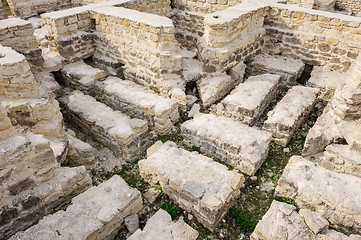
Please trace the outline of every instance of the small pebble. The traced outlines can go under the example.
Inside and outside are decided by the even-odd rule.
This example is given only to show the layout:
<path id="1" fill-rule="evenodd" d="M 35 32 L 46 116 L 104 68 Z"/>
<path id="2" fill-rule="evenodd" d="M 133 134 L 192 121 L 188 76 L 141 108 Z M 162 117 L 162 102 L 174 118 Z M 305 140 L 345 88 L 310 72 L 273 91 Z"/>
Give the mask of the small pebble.
<path id="1" fill-rule="evenodd" d="M 258 179 L 257 176 L 252 176 L 249 178 L 253 181 L 256 181 Z"/>
<path id="2" fill-rule="evenodd" d="M 286 153 L 289 153 L 290 151 L 290 149 L 289 148 L 285 148 L 282 150 Z"/>
<path id="3" fill-rule="evenodd" d="M 193 219 L 193 215 L 192 214 L 188 214 L 188 220 L 192 220 Z"/>

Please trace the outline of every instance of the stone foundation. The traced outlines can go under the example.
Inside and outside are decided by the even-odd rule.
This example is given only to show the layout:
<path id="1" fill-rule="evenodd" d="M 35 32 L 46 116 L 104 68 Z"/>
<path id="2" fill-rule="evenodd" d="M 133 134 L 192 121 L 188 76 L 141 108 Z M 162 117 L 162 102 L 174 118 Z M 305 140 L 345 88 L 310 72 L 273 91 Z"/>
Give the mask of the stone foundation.
<path id="1" fill-rule="evenodd" d="M 252 128 L 239 122 L 233 120 L 222 116 L 219 117 L 212 114 L 200 114 L 195 116 L 193 120 L 186 121 L 181 127 L 182 134 L 189 146 L 195 146 L 200 147 L 201 151 L 205 152 L 218 158 L 222 161 L 228 164 L 246 174 L 252 176 L 262 164 L 268 155 L 268 150 L 271 139 L 271 134 L 267 132 Z"/>
<path id="2" fill-rule="evenodd" d="M 201 155 L 196 152 L 191 152 L 178 148 L 174 142 L 167 142 L 163 144 L 158 142 L 147 150 L 147 158 L 138 162 L 141 176 L 152 185 L 159 183 L 167 195 L 179 204 L 182 208 L 191 213 L 208 229 L 213 230 L 231 206 L 234 200 L 238 197 L 240 189 L 244 181 L 244 177 L 235 171 L 229 171 L 226 166 L 218 163 L 207 157 Z"/>

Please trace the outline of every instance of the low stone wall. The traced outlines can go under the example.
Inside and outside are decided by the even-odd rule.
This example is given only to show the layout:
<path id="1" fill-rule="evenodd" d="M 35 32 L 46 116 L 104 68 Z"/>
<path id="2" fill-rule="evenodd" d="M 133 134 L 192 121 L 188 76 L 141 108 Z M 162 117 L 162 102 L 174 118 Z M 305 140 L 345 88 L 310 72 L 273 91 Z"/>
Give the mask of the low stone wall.
<path id="1" fill-rule="evenodd" d="M 125 74 L 126 79 L 133 80 L 167 95 L 169 90 L 178 85 L 177 79 L 179 76 L 173 74 L 180 74 L 181 66 L 181 57 L 178 53 L 179 49 L 175 39 L 175 30 L 171 20 L 164 17 L 123 8 L 107 7 L 93 9 L 92 14 L 96 22 L 96 30 L 98 33 L 98 38 L 97 45 L 104 46 L 99 48 L 107 51 L 96 51 L 97 58 L 103 56 L 107 59 L 108 55 L 113 56 L 113 53 L 118 54 L 127 71 Z M 167 77 L 171 74 L 170 78 Z"/>
<path id="2" fill-rule="evenodd" d="M 174 7 L 180 10 L 184 10 L 194 12 L 210 13 L 218 11 L 223 10 L 229 7 L 237 4 L 241 2 L 241 0 L 203 0 L 205 1 L 190 0 L 186 1 L 182 0 L 176 0 L 172 2 L 173 7 Z"/>
<path id="3" fill-rule="evenodd" d="M 19 0 L 7 0 L 7 2 L 10 8 L 12 15 L 21 17 L 25 17 L 42 13 L 50 11 L 53 11 L 62 9 L 72 7 L 72 0 Z"/>
<path id="4" fill-rule="evenodd" d="M 30 64 L 32 70 L 38 70 L 43 68 L 44 60 L 42 56 L 42 52 L 36 39 L 34 35 L 34 31 L 33 27 L 30 22 L 23 20 L 19 18 L 10 18 L 8 19 L 0 20 L 0 44 L 4 46 L 13 48 L 13 49 L 22 54 L 25 55 Z"/>
<path id="5" fill-rule="evenodd" d="M 9 99 L 30 98 L 38 95 L 38 91 L 37 84 L 31 71 L 28 62 L 25 57 L 25 56 L 18 53 L 9 47 L 2 47 L 0 44 L 0 100 Z"/>
<path id="6" fill-rule="evenodd" d="M 163 1 L 155 0 L 132 0 L 134 1 L 129 1 L 119 6 L 130 9 L 153 14 L 165 16 L 166 14 L 170 12 L 171 8 L 171 1 L 169 0 L 161 0 Z"/>
<path id="7" fill-rule="evenodd" d="M 200 40 L 200 58 L 205 65 L 205 70 L 208 72 L 221 72 L 229 70 L 239 62 L 250 58 L 262 48 L 263 42 L 263 37 L 265 33 L 263 26 L 265 11 L 264 5 L 254 2 L 247 2 L 247 4 L 240 4 L 212 14 L 208 14 L 205 18 L 204 25 L 204 35 Z"/>
<path id="8" fill-rule="evenodd" d="M 340 14 L 301 8 L 295 5 L 273 4 L 266 9 L 268 13 L 265 19 L 265 27 L 267 34 L 265 49 L 295 58 L 299 58 L 312 65 L 328 65 L 332 68 L 347 71 L 351 64 L 357 57 L 361 48 L 359 44 L 361 37 L 361 19 Z"/>
<path id="9" fill-rule="evenodd" d="M 345 10 L 350 12 L 354 15 L 357 16 L 361 16 L 361 5 L 359 0 L 336 0 L 335 8 L 339 10 Z"/>

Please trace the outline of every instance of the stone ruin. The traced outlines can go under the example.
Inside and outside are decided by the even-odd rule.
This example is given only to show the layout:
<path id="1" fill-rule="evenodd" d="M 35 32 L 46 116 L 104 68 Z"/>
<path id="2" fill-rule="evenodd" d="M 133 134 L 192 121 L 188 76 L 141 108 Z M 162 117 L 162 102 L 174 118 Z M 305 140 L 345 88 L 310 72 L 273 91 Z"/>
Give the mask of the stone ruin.
<path id="1" fill-rule="evenodd" d="M 198 226 L 215 232 L 221 223 L 227 225 L 225 217 L 231 207 L 237 204 L 245 185 L 263 167 L 273 143 L 286 148 L 319 103 L 326 105 L 305 137 L 301 156 L 295 155 L 290 158 L 274 190 L 275 196 L 292 200 L 294 205 L 274 200 L 249 239 L 361 239 L 361 54 L 361 2 L 357 0 L 243 0 L 165 1 L 119 0 L 50 0 L 8 0 L 0 10 L 0 239 L 172 239 L 203 239 Z M 160 192 L 192 217 L 175 219 L 153 204 Z M 128 166 L 126 174 L 134 174 L 148 184 L 146 189 L 140 188 L 118 175 L 115 169 Z M 139 228 L 139 216 L 150 207 L 158 211 L 148 216 L 146 225 Z M 98 182 L 97 170 L 112 175 L 105 182 Z M 220 239 L 235 239 L 230 234 Z M 174 136 L 171 141 L 159 141 Z"/>

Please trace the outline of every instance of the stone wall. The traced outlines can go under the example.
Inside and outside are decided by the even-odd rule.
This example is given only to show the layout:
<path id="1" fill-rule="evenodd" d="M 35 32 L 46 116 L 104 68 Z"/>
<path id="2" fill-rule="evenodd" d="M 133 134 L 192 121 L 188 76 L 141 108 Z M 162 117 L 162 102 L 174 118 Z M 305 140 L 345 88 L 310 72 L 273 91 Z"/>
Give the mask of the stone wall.
<path id="1" fill-rule="evenodd" d="M 354 15 L 357 16 L 361 16 L 361 4 L 360 0 L 336 0 L 335 8 L 339 10 L 345 10 L 350 12 Z"/>
<path id="2" fill-rule="evenodd" d="M 223 10 L 229 7 L 237 4 L 243 1 L 239 0 L 206 0 L 202 1 L 192 0 L 174 0 L 172 3 L 173 7 L 178 9 L 180 10 L 184 10 L 194 12 L 210 13 L 218 11 Z"/>
<path id="3" fill-rule="evenodd" d="M 123 8 L 104 7 L 93 10 L 92 13 L 96 23 L 96 29 L 98 37 L 96 42 L 98 47 L 95 55 L 97 59 L 107 59 L 111 58 L 120 60 L 126 69 L 125 78 L 142 84 L 164 94 L 168 94 L 169 90 L 178 86 L 177 79 L 181 69 L 181 57 L 179 54 L 179 49 L 175 39 L 175 29 L 170 19 L 164 17 Z M 185 84 L 180 82 L 181 86 Z"/>
<path id="4" fill-rule="evenodd" d="M 7 0 L 9 6 L 11 11 L 12 15 L 21 17 L 25 17 L 42 13 L 50 11 L 53 11 L 72 7 L 72 0 L 38 0 Z"/>
<path id="5" fill-rule="evenodd" d="M 160 0 L 162 1 L 156 0 L 147 0 L 149 1 L 143 0 L 132 0 L 134 1 L 129 1 L 125 3 L 120 5 L 120 7 L 122 7 L 143 12 L 165 16 L 166 14 L 170 12 L 171 8 L 171 1 L 169 0 Z"/>
<path id="6" fill-rule="evenodd" d="M 347 71 L 351 64 L 358 55 L 361 48 L 359 44 L 361 37 L 361 19 L 340 14 L 326 12 L 301 8 L 294 5 L 275 4 L 267 8 L 268 13 L 265 20 L 265 27 L 267 34 L 265 49 L 276 53 L 302 59 L 303 61 L 312 65 L 328 65 L 332 68 Z"/>
<path id="7" fill-rule="evenodd" d="M 34 35 L 34 31 L 33 27 L 30 22 L 23 20 L 19 18 L 10 18 L 8 19 L 0 20 L 0 44 L 4 46 L 10 47 L 22 54 L 25 55 L 31 66 L 32 70 L 36 71 L 43 68 L 44 60 L 42 56 L 42 52 L 36 39 Z"/>
<path id="8" fill-rule="evenodd" d="M 263 37 L 265 33 L 263 26 L 265 11 L 264 5 L 260 4 L 257 2 L 247 2 L 234 6 L 222 11 L 206 15 L 204 23 L 204 35 L 201 39 L 200 50 L 200 59 L 206 64 L 205 69 L 207 72 L 224 71 L 229 70 L 239 62 L 248 59 L 256 53 L 259 52 L 263 44 Z"/>

